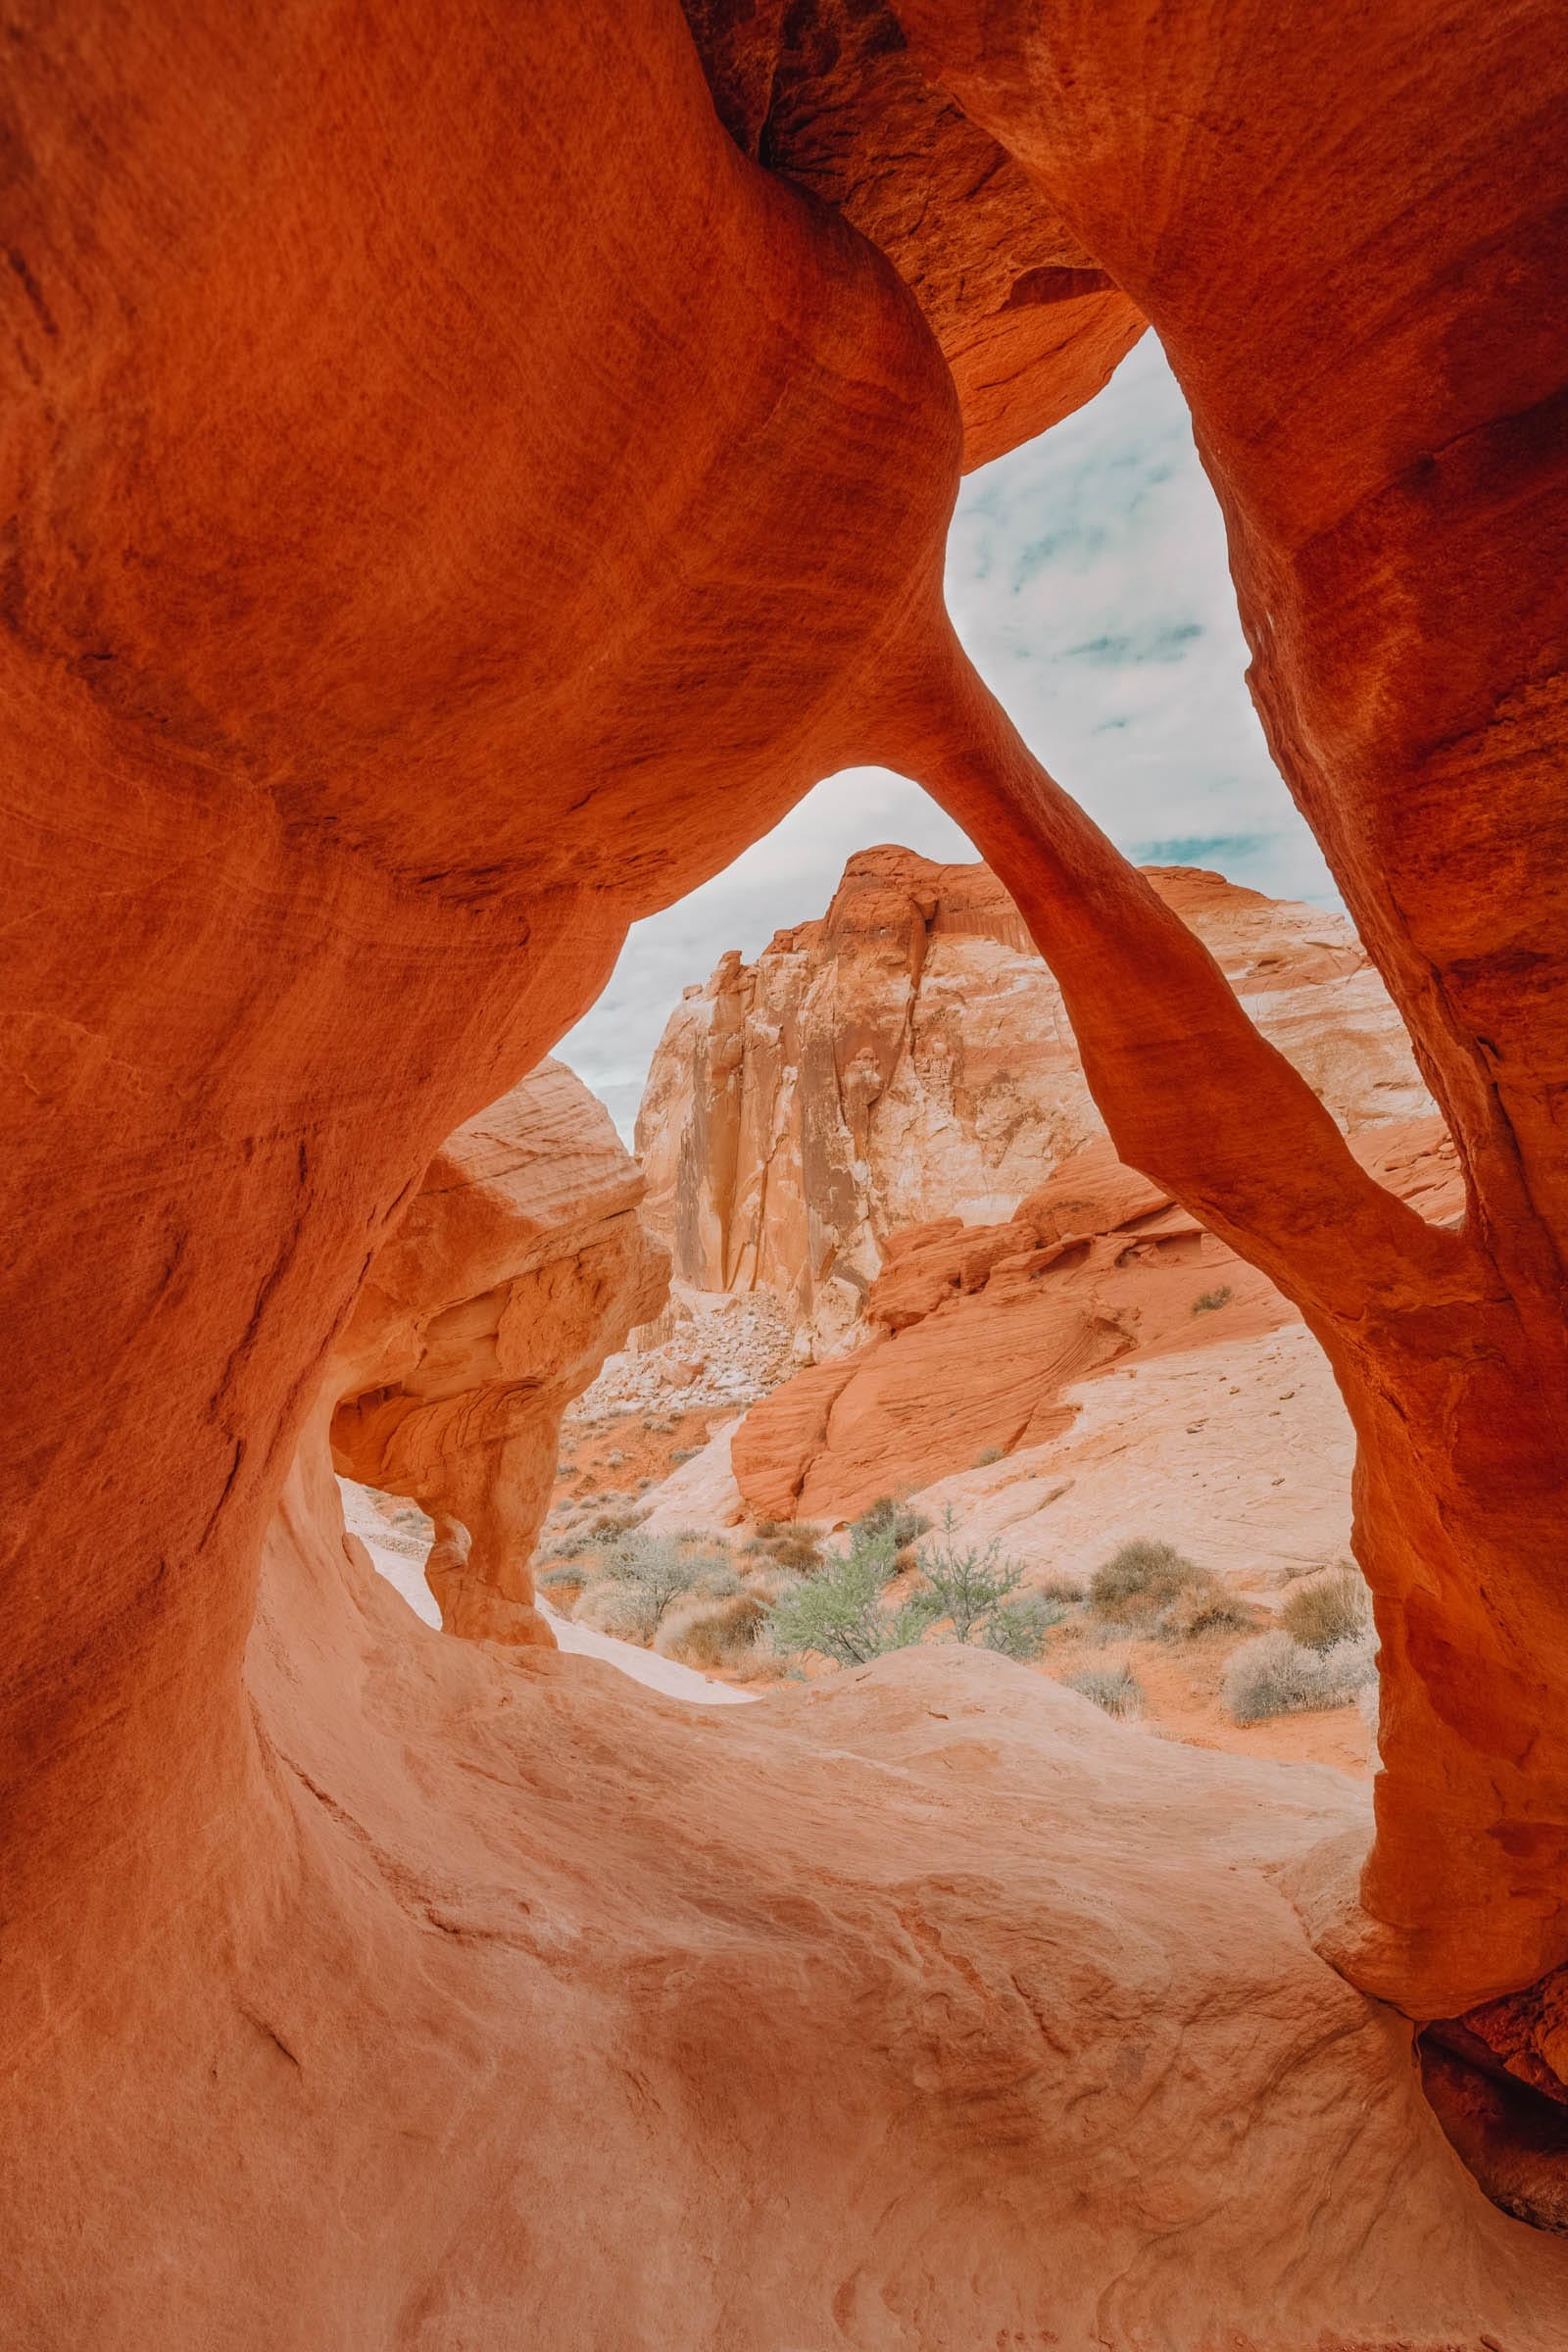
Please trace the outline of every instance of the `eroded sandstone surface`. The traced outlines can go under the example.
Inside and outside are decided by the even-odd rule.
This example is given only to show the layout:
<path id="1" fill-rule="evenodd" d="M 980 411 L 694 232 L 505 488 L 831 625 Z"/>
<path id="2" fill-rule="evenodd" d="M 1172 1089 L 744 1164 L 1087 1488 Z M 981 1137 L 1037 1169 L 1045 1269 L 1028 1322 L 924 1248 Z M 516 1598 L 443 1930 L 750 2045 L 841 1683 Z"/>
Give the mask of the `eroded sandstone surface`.
<path id="1" fill-rule="evenodd" d="M 667 1257 L 637 1217 L 643 1183 L 603 1106 L 563 1063 L 548 1058 L 506 1097 L 458 1130 L 435 1156 L 397 1230 L 374 1257 L 327 1374 L 333 1457 L 343 1475 L 420 1504 L 437 1529 L 426 1572 L 448 1632 L 472 1638 L 549 1643 L 553 1637 L 535 1605 L 529 1563 L 554 1485 L 562 1417 L 632 1328 L 661 1312 L 667 1290 Z"/>
<path id="2" fill-rule="evenodd" d="M 0 663 L 8 717 L 6 1625 L 1 1702 L 7 2331 L 28 2345 L 483 2348 L 534 2334 L 602 2346 L 837 2339 L 891 2346 L 1015 2336 L 1560 2344 L 1563 2250 L 1487 2206 L 1420 2103 L 1406 2027 L 1313 1956 L 1273 1869 L 1340 1830 L 1350 1896 L 1334 1948 L 1358 1982 L 1432 2019 L 1521 1991 L 1568 1958 L 1563 823 L 1565 54 L 1555 6 L 1405 0 L 1346 23 L 1247 0 L 1152 12 L 1136 0 L 899 0 L 892 26 L 923 78 L 1006 157 L 1172 358 L 1225 515 L 1257 705 L 1457 1145 L 1466 1226 L 1433 1228 L 1357 1165 L 1312 1089 L 1258 1037 L 1203 948 L 1024 749 L 952 638 L 940 564 L 969 413 L 989 435 L 991 383 L 957 383 L 917 294 L 883 249 L 731 135 L 681 13 L 662 0 L 632 9 L 172 5 L 24 12 L 7 46 Z M 1014 1717 L 1006 1670 L 922 1662 L 790 1704 L 707 1710 L 700 1728 L 567 1658 L 422 1636 L 340 1541 L 321 1382 L 366 1272 L 444 1138 L 536 1064 L 601 987 L 627 925 L 710 875 L 828 772 L 880 761 L 929 785 L 1005 885 L 1054 973 L 1117 1151 L 1294 1298 L 1329 1354 L 1356 1430 L 1357 1546 L 1376 1593 L 1386 1702 L 1371 1851 L 1358 1804 L 1178 1756 L 1072 1771 L 1078 1716 Z M 1029 415 L 1067 409 L 1104 374 L 1045 337 Z M 770 9 L 716 7 L 722 49 L 767 83 Z M 867 107 L 857 127 L 888 180 L 906 167 Z"/>

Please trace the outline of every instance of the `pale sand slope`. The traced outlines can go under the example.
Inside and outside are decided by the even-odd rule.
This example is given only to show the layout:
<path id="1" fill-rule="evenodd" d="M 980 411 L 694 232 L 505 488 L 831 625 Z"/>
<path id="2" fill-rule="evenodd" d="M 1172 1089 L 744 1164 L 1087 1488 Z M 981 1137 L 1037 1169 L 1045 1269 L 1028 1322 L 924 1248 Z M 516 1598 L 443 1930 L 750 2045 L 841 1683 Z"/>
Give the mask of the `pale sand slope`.
<path id="1" fill-rule="evenodd" d="M 1128 1370 L 1108 1369 L 1064 1391 L 1061 1401 L 1077 1411 L 1073 1425 L 1061 1438 L 933 1483 L 919 1492 L 920 1506 L 939 1522 L 950 1503 L 966 1536 L 1001 1536 L 1007 1551 L 1042 1571 L 1084 1579 L 1124 1541 L 1137 1537 L 1168 1541 L 1244 1591 L 1268 1589 L 1348 1553 L 1352 1431 L 1325 1357 L 1305 1327 L 1292 1324 L 1250 1339 L 1147 1358 Z"/>
<path id="2" fill-rule="evenodd" d="M 1034 1571 L 1085 1579 L 1119 1544 L 1133 1537 L 1164 1539 L 1245 1590 L 1266 1594 L 1282 1583 L 1348 1553 L 1353 1436 L 1326 1359 L 1306 1329 L 1297 1323 L 1240 1340 L 1143 1357 L 1130 1369 L 1109 1368 L 1061 1392 L 1076 1419 L 1060 1437 L 919 1488 L 919 1506 L 938 1522 L 951 1504 L 962 1535 L 984 1541 L 995 1535 Z M 748 1517 L 729 1460 L 736 1422 L 720 1426 L 704 1449 L 658 1487 L 644 1524 L 655 1533 L 689 1529 L 732 1538 Z"/>
<path id="3" fill-rule="evenodd" d="M 714 1682 L 680 1663 L 563 1618 L 541 1600 L 540 1605 L 563 1652 L 600 1658 L 633 1680 L 672 1697 L 703 1704 L 748 1703 L 760 1694 Z M 422 1572 L 423 1543 L 400 1537 L 381 1516 L 368 1491 L 355 1482 L 338 1479 L 347 1530 L 365 1545 L 374 1566 L 426 1624 L 439 1627 L 439 1613 Z"/>

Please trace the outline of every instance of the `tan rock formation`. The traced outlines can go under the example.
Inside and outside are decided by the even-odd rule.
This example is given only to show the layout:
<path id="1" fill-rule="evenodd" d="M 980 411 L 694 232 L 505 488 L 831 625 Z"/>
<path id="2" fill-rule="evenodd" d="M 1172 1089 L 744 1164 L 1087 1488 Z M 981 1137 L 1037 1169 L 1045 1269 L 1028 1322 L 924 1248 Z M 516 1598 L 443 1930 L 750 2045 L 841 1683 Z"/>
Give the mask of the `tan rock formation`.
<path id="1" fill-rule="evenodd" d="M 1057 986 L 1005 891 L 984 865 L 938 865 L 899 848 L 877 848 L 851 858 L 826 917 L 781 932 L 751 966 L 732 954 L 675 1008 L 656 1054 L 637 1125 L 637 1149 L 650 1185 L 645 1216 L 672 1249 L 676 1278 L 709 1290 L 771 1290 L 783 1298 L 823 1353 L 855 1328 L 893 1234 L 944 1214 L 971 1224 L 1004 1219 L 1058 1162 L 1103 1135 Z M 1405 1033 L 1374 968 L 1343 919 L 1305 906 L 1278 903 L 1200 869 L 1152 869 L 1159 896 L 1200 933 L 1262 1032 L 1289 1056 L 1348 1131 L 1432 1112 Z"/>
<path id="2" fill-rule="evenodd" d="M 462 1126 L 438 1152 L 399 1227 L 375 1255 L 327 1375 L 334 1461 L 341 1474 L 418 1502 L 437 1524 L 426 1574 L 449 1634 L 549 1645 L 553 1637 L 535 1606 L 529 1561 L 551 1498 L 562 1416 L 634 1326 L 660 1312 L 667 1286 L 667 1256 L 638 1222 L 642 1181 L 604 1107 L 564 1063 L 548 1059 L 500 1102 Z"/>

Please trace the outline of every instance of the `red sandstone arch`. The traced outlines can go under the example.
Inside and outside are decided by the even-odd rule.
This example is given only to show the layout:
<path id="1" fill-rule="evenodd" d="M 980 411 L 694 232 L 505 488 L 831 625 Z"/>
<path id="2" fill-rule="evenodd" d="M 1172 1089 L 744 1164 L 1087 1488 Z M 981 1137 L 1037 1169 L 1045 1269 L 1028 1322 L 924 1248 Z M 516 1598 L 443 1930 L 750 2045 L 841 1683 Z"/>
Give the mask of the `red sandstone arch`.
<path id="1" fill-rule="evenodd" d="M 1061 977 L 1115 1139 L 1304 1301 L 1362 1430 L 1361 1544 L 1378 1594 L 1390 1706 L 1360 1977 L 1424 2016 L 1525 1983 L 1567 1958 L 1562 1234 L 1563 123 L 1561 30 L 1546 0 L 1301 24 L 1255 0 L 1158 9 L 906 0 L 914 59 L 1031 177 L 1109 286 L 1057 407 L 1093 388 L 1141 311 L 1171 352 L 1225 510 L 1264 718 L 1455 1128 L 1475 1205 L 1464 1237 L 1432 1234 L 1358 1177 L 1313 1101 L 1246 1028 L 1216 972 L 1026 757 L 956 657 L 940 608 L 940 554 L 962 440 L 953 382 L 914 298 L 871 244 L 744 157 L 722 129 L 675 8 L 482 10 L 451 0 L 392 20 L 352 0 L 28 14 L 8 49 L 2 673 L 9 731 L 7 1631 L 0 1717 L 13 2151 L 73 2117 L 62 2169 L 135 2178 L 127 2115 L 229 2047 L 235 1985 L 351 1985 L 369 2016 L 391 1983 L 459 2101 L 454 1986 L 358 1885 L 351 1832 L 309 1800 L 332 1758 L 374 1815 L 368 1773 L 333 1726 L 358 1668 L 293 1449 L 365 1264 L 442 1137 L 546 1051 L 602 984 L 627 921 L 694 885 L 833 767 L 881 758 L 928 778 L 1013 890 Z M 25 2323 L 51 2342 L 83 2323 L 44 2188 L 21 2237 L 50 2250 Z M 267 1525 L 298 1650 L 254 1606 Z M 318 2121 L 265 2159 L 329 2170 Z M 251 2064 L 303 2066 L 264 2007 Z M 464 1667 L 468 1714 L 513 1703 Z M 469 1877 L 500 1866 L 475 1830 Z"/>

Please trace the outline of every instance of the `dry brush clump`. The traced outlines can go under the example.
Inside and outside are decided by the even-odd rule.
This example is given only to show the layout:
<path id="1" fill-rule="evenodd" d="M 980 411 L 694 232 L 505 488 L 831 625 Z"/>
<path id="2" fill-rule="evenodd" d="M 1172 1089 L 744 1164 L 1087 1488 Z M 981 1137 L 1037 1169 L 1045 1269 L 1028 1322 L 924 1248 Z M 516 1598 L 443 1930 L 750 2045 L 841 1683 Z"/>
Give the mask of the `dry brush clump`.
<path id="1" fill-rule="evenodd" d="M 1088 1669 L 1066 1679 L 1064 1687 L 1087 1698 L 1107 1714 L 1120 1719 L 1132 1719 L 1141 1715 L 1144 1703 L 1144 1690 L 1129 1669 L 1124 1667 Z"/>
<path id="2" fill-rule="evenodd" d="M 1124 1544 L 1091 1576 L 1088 1596 L 1089 1610 L 1102 1624 L 1173 1641 L 1186 1641 L 1209 1632 L 1244 1629 L 1256 1621 L 1250 1612 L 1230 1593 L 1213 1572 L 1191 1561 L 1168 1543 L 1137 1538 Z"/>
<path id="3" fill-rule="evenodd" d="M 1340 1641 L 1325 1649 L 1312 1648 L 1277 1629 L 1242 1644 L 1226 1663 L 1221 1685 L 1221 1699 L 1236 1722 L 1244 1726 L 1286 1714 L 1328 1710 L 1357 1699 L 1361 1691 L 1376 1681 L 1376 1639 L 1370 1632 Z"/>
<path id="4" fill-rule="evenodd" d="M 913 1547 L 921 1538 L 931 1532 L 934 1522 L 905 1496 L 883 1495 L 874 1500 L 852 1525 L 852 1536 L 857 1529 L 871 1537 L 886 1536 L 891 1539 L 895 1555 L 908 1555 L 901 1564 L 908 1564 L 912 1559 Z"/>
<path id="5" fill-rule="evenodd" d="M 728 1592 L 707 1592 L 672 1607 L 658 1630 L 653 1645 L 659 1653 L 699 1669 L 744 1671 L 760 1663 L 758 1642 L 768 1616 L 768 1603 L 761 1594 L 749 1589 Z"/>
<path id="6" fill-rule="evenodd" d="M 1363 1579 L 1355 1569 L 1343 1567 L 1297 1586 L 1279 1611 L 1280 1628 L 1304 1646 L 1322 1653 L 1364 1635 L 1371 1621 L 1370 1595 Z"/>
<path id="7" fill-rule="evenodd" d="M 803 1576 L 817 1572 L 823 1564 L 822 1541 L 824 1530 L 810 1523 L 790 1521 L 762 1521 L 758 1523 L 754 1536 L 744 1547 L 747 1554 L 775 1568 Z"/>

